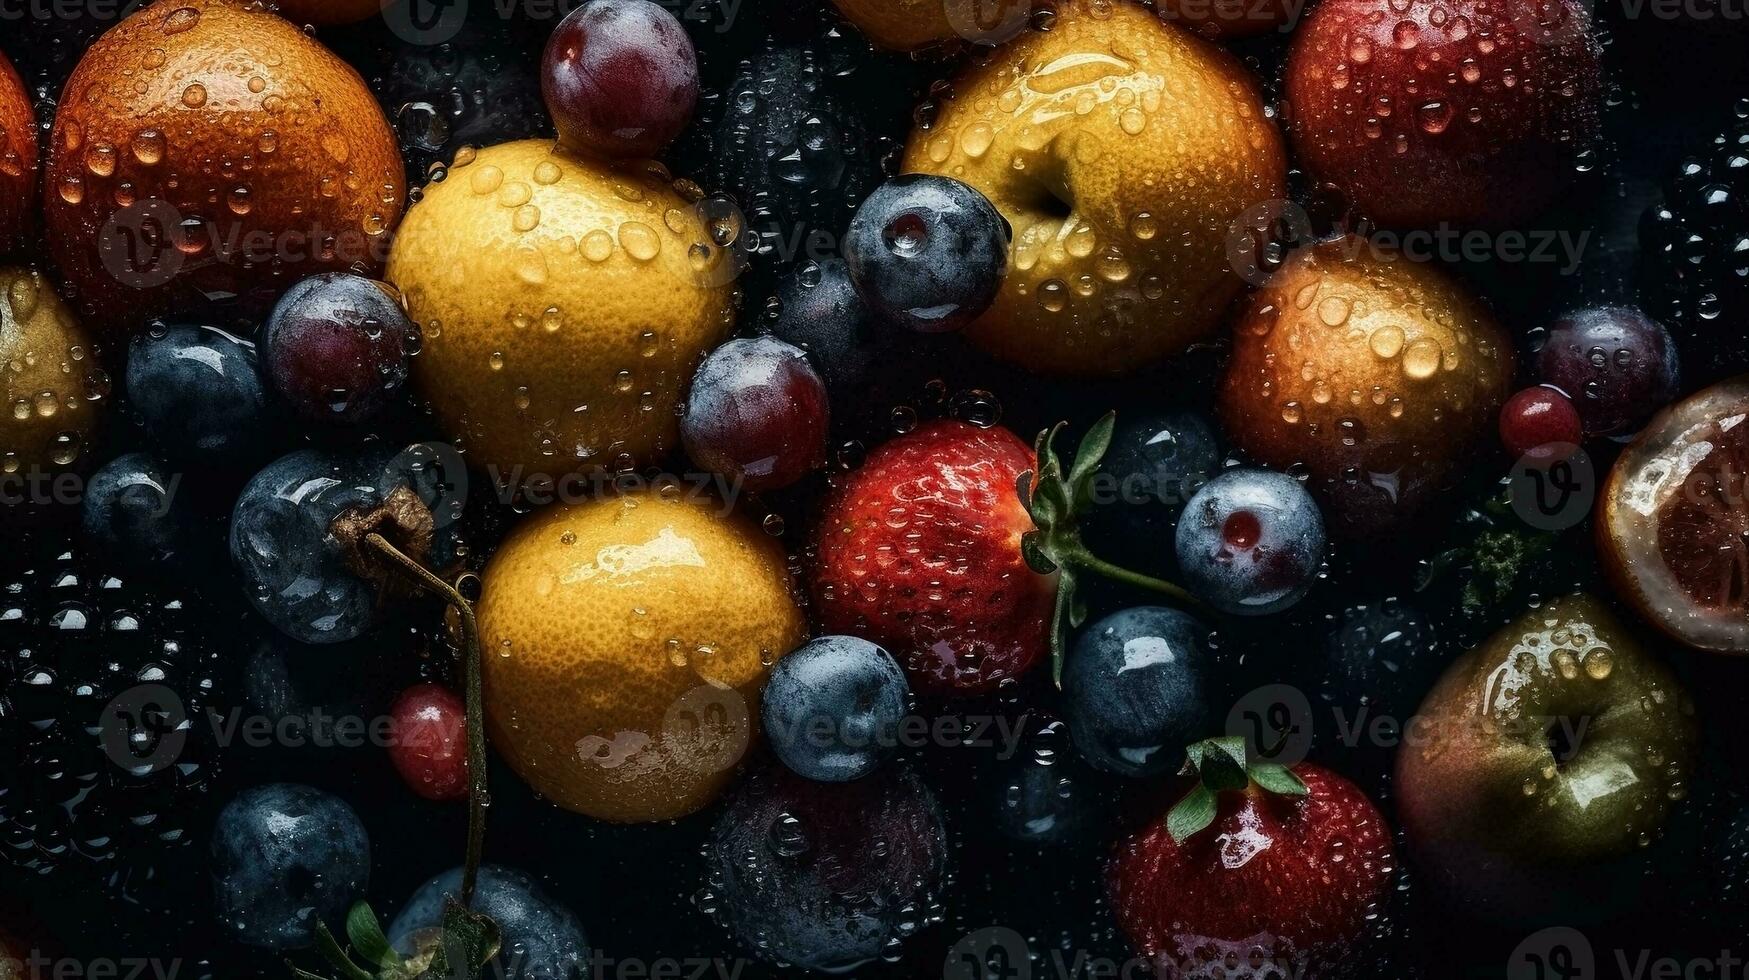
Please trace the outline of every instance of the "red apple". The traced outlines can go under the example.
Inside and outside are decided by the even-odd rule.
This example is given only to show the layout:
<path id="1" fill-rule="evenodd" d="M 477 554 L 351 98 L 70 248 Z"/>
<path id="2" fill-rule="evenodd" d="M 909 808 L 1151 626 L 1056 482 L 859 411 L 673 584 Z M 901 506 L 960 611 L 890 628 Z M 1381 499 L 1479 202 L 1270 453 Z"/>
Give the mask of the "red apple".
<path id="1" fill-rule="evenodd" d="M 1286 83 L 1293 149 L 1314 178 L 1335 186 L 1366 216 L 1390 226 L 1424 226 L 1441 223 L 1500 226 L 1521 222 L 1552 202 L 1573 172 L 1577 158 L 1598 143 L 1602 94 L 1601 49 L 1581 0 L 1322 0 L 1297 33 L 1288 60 Z"/>

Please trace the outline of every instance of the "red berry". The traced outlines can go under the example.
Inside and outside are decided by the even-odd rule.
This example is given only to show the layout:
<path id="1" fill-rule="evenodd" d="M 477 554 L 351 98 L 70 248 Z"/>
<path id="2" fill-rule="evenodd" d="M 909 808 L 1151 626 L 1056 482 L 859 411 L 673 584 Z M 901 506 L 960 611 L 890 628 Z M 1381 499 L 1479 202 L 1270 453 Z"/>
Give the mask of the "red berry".
<path id="1" fill-rule="evenodd" d="M 1246 790 L 1220 793 L 1214 824 L 1178 843 L 1170 834 L 1164 816 L 1119 845 L 1107 874 L 1115 920 L 1142 954 L 1182 964 L 1204 962 L 1216 966 L 1231 956 L 1246 963 L 1257 948 L 1267 957 L 1317 968 L 1343 958 L 1366 931 L 1369 917 L 1377 915 L 1394 869 L 1391 832 L 1373 802 L 1354 784 L 1322 768 L 1303 763 L 1293 770 L 1309 791 L 1303 796 L 1273 795 L 1253 783 Z"/>
<path id="2" fill-rule="evenodd" d="M 1544 385 L 1521 390 L 1510 398 L 1502 409 L 1499 425 L 1501 438 L 1506 447 L 1515 457 L 1538 456 L 1555 457 L 1565 447 L 1578 445 L 1582 438 L 1582 424 L 1577 410 L 1570 399 L 1558 389 Z"/>
<path id="3" fill-rule="evenodd" d="M 390 756 L 398 772 L 415 793 L 432 800 L 459 800 L 468 796 L 468 773 L 465 705 L 460 698 L 443 686 L 429 683 L 408 688 L 396 701 L 390 712 Z"/>
<path id="4" fill-rule="evenodd" d="M 1056 592 L 1056 580 L 1029 569 L 1020 552 L 1020 537 L 1035 526 L 1018 498 L 1019 475 L 1035 468 L 1031 448 L 1004 428 L 981 428 L 957 421 L 938 421 L 883 444 L 829 496 L 820 520 L 812 585 L 823 632 L 861 636 L 886 648 L 899 659 L 919 691 L 938 693 L 987 691 L 1030 668 L 1048 650 L 1048 623 Z"/>
<path id="5" fill-rule="evenodd" d="M 592 0 L 571 13 L 556 27 L 543 55 L 541 88 L 563 145 L 573 150 L 611 156 L 653 157 L 684 130 L 691 119 L 700 92 L 697 53 L 680 23 L 671 13 L 650 0 Z"/>
<path id="6" fill-rule="evenodd" d="M 330 273 L 307 278 L 288 289 L 268 319 L 262 331 L 261 354 L 268 378 L 286 401 L 307 421 L 349 424 L 367 421 L 382 411 L 395 397 L 403 397 L 410 353 L 417 345 L 417 334 L 400 303 L 384 284 L 349 274 Z"/>

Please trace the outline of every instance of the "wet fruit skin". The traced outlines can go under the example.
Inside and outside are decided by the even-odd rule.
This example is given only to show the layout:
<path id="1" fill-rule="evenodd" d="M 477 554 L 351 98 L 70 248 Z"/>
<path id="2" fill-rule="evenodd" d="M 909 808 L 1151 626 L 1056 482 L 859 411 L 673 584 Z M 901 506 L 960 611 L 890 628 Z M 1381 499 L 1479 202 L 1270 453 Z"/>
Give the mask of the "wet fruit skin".
<path id="1" fill-rule="evenodd" d="M 472 909 L 490 917 L 500 928 L 503 939 L 498 959 L 488 968 L 491 975 L 508 980 L 553 980 L 587 974 L 590 953 L 584 933 L 573 911 L 558 903 L 528 872 L 493 864 L 481 865 Z M 404 955 L 412 955 L 441 928 L 445 900 L 459 895 L 463 870 L 458 867 L 434 876 L 414 892 L 386 932 L 392 947 Z"/>
<path id="2" fill-rule="evenodd" d="M 772 764 L 752 772 L 716 823 L 707 855 L 713 883 L 720 881 L 717 914 L 741 944 L 768 961 L 791 963 L 808 970 L 836 974 L 893 952 L 894 945 L 937 915 L 948 851 L 941 809 L 916 773 L 892 765 L 866 778 L 847 783 L 815 783 Z"/>
<path id="3" fill-rule="evenodd" d="M 186 323 L 161 327 L 155 325 L 130 338 L 125 378 L 130 404 L 139 415 L 149 436 L 165 456 L 203 467 L 220 467 L 245 461 L 261 453 L 275 420 L 253 345 L 216 328 Z"/>
<path id="4" fill-rule="evenodd" d="M 6 253 L 23 244 L 26 235 L 34 223 L 32 216 L 35 199 L 38 152 L 36 120 L 30 97 L 21 79 L 4 53 L 0 53 L 0 253 Z"/>
<path id="5" fill-rule="evenodd" d="M 1296 156 L 1317 179 L 1336 185 L 1364 215 L 1389 226 L 1423 226 L 1446 222 L 1462 226 L 1520 224 L 1553 201 L 1573 174 L 1577 161 L 1599 140 L 1602 93 L 1601 46 L 1591 30 L 1588 8 L 1576 0 L 1463 0 L 1455 5 L 1428 0 L 1340 0 L 1315 5 L 1295 34 L 1285 74 L 1291 133 Z"/>
<path id="6" fill-rule="evenodd" d="M 350 274 L 324 274 L 303 280 L 285 293 L 262 328 L 261 343 L 265 374 L 280 394 L 307 422 L 351 425 L 371 419 L 404 392 L 410 354 L 420 343 L 397 299 L 379 283 Z"/>
<path id="7" fill-rule="evenodd" d="M 238 941 L 277 951 L 302 948 L 314 941 L 317 922 L 335 930 L 351 904 L 364 894 L 370 871 L 370 841 L 358 816 L 344 800 L 320 790 L 299 784 L 277 783 L 253 787 L 240 793 L 220 812 L 212 831 L 210 868 L 213 876 L 215 913 L 222 927 Z"/>
<path id="8" fill-rule="evenodd" d="M 1056 579 L 1033 572 L 1021 558 L 1020 537 L 1035 526 L 1018 499 L 1018 477 L 1035 466 L 1031 449 L 1005 428 L 982 429 L 960 421 L 938 421 L 881 444 L 830 493 L 820 512 L 811 582 L 816 616 L 825 632 L 861 636 L 892 652 L 920 693 L 941 695 L 994 690 L 1004 679 L 1022 676 L 1048 648 L 1047 618 L 1055 599 Z"/>
<path id="9" fill-rule="evenodd" d="M 465 799 L 469 793 L 465 735 L 466 715 L 464 702 L 455 694 L 439 684 L 419 684 L 403 692 L 390 709 L 390 758 L 410 790 L 425 798 L 440 801 Z"/>
<path id="10" fill-rule="evenodd" d="M 1674 339 L 1663 326 L 1632 307 L 1606 306 L 1578 309 L 1555 320 L 1535 358 L 1540 380 L 1565 392 L 1577 410 L 1587 437 L 1632 434 L 1653 412 L 1674 400 L 1680 391 L 1680 364 Z"/>
<path id="11" fill-rule="evenodd" d="M 910 707 L 910 696 L 904 673 L 888 652 L 865 640 L 846 636 L 825 636 L 814 639 L 778 662 L 763 693 L 764 726 L 774 753 L 793 772 L 813 781 L 842 783 L 862 778 L 877 768 L 898 746 L 899 727 Z"/>
<path id="12" fill-rule="evenodd" d="M 906 147 L 903 170 L 952 176 L 973 186 L 992 201 L 1014 229 L 1009 274 L 991 310 L 968 328 L 968 335 L 987 350 L 1040 374 L 1115 375 L 1179 351 L 1212 335 L 1243 283 L 1231 267 L 1225 244 L 1232 221 L 1252 207 L 1284 197 L 1285 160 L 1281 137 L 1265 114 L 1255 81 L 1234 57 L 1137 5 L 1078 1 L 1062 5 L 1052 30 L 1027 33 L 953 81 L 949 94 L 927 112 Z"/>
<path id="13" fill-rule="evenodd" d="M 1207 644 L 1209 629 L 1184 612 L 1166 607 L 1143 606 L 1120 610 L 1086 627 L 1066 659 L 1063 674 L 1064 708 L 1073 742 L 1082 757 L 1102 770 L 1132 777 L 1157 776 L 1178 771 L 1184 761 L 1183 747 L 1213 728 L 1208 706 L 1214 664 Z"/>
<path id="14" fill-rule="evenodd" d="M 1502 442 L 1509 453 L 1516 457 L 1556 458 L 1562 451 L 1560 447 L 1578 446 L 1584 436 L 1580 416 L 1572 401 L 1559 389 L 1551 386 L 1539 385 L 1516 392 L 1502 408 L 1499 427 Z"/>
<path id="15" fill-rule="evenodd" d="M 542 91 L 562 144 L 573 151 L 611 156 L 654 157 L 689 124 L 699 96 L 699 59 L 691 41 L 674 14 L 651 0 L 593 0 L 568 14 L 554 30 L 542 57 Z"/>
<path id="16" fill-rule="evenodd" d="M 1236 468 L 1221 473 L 1196 492 L 1186 506 L 1175 533 L 1178 566 L 1185 586 L 1216 608 L 1231 615 L 1267 615 L 1285 610 L 1300 601 L 1313 584 L 1324 561 L 1326 538 L 1323 516 L 1305 488 L 1290 475 L 1252 468 Z"/>
<path id="17" fill-rule="evenodd" d="M 802 350 L 770 336 L 730 340 L 707 356 L 695 375 L 681 424 L 681 437 L 692 460 L 749 491 L 759 492 L 791 485 L 824 463 L 830 415 L 826 387 Z"/>
<path id="18" fill-rule="evenodd" d="M 140 9 L 90 47 L 66 84 L 47 156 L 43 195 L 49 251 L 96 328 L 124 328 L 202 295 L 240 294 L 262 310 L 285 286 L 315 271 L 379 267 L 402 209 L 406 187 L 396 138 L 357 72 L 293 24 L 240 0 L 192 0 Z"/>
<path id="19" fill-rule="evenodd" d="M 1257 461 L 1274 469 L 1308 473 L 1307 485 L 1322 506 L 1333 536 L 1352 537 L 1401 526 L 1438 496 L 1446 481 L 1490 442 L 1513 375 L 1513 347 L 1488 310 L 1462 286 L 1433 267 L 1384 252 L 1351 237 L 1293 252 L 1250 301 L 1235 325 L 1233 353 L 1219 395 L 1219 411 L 1230 439 Z"/>
<path id="20" fill-rule="evenodd" d="M 1749 653 L 1749 627 L 1743 610 L 1749 606 L 1749 462 L 1749 437 L 1741 423 L 1749 413 L 1749 375 L 1708 387 L 1659 413 L 1615 462 L 1602 489 L 1596 532 L 1601 563 L 1615 592 L 1643 618 L 1677 640 L 1695 648 L 1735 654 Z"/>
<path id="21" fill-rule="evenodd" d="M 501 477 L 544 475 L 556 479 L 626 461 L 649 463 L 677 444 L 679 403 L 699 361 L 726 333 L 734 320 L 733 262 L 713 241 L 702 217 L 653 163 L 610 166 L 558 154 L 550 141 L 528 140 L 461 154 L 444 181 L 430 185 L 397 234 L 386 277 L 404 294 L 410 316 L 423 335 L 423 350 L 414 361 L 414 376 L 440 422 L 478 466 L 496 468 Z"/>
<path id="22" fill-rule="evenodd" d="M 865 305 L 894 328 L 927 333 L 956 332 L 985 312 L 994 300 L 1008 268 L 1009 229 L 1005 220 L 982 194 L 955 179 L 923 175 L 906 175 L 884 183 L 862 204 L 850 226 L 843 246 L 846 266 Z"/>
<path id="23" fill-rule="evenodd" d="M 1598 914 L 1611 894 L 1632 895 L 1641 870 L 1624 866 L 1660 829 L 1692 779 L 1699 736 L 1689 695 L 1666 666 L 1645 650 L 1595 598 L 1577 594 L 1554 600 L 1524 614 L 1449 666 L 1416 712 L 1419 730 L 1398 752 L 1396 787 L 1399 814 L 1434 893 L 1486 918 L 1567 921 L 1562 915 Z"/>
<path id="24" fill-rule="evenodd" d="M 0 364 L 21 365 L 21 370 L 0 371 L 0 461 L 8 471 L 27 473 L 56 473 L 80 461 L 87 440 L 100 418 L 109 384 L 87 331 L 56 294 L 53 284 L 36 270 L 0 266 L 0 317 L 8 326 L 0 332 Z"/>
<path id="25" fill-rule="evenodd" d="M 770 665 L 806 640 L 806 623 L 791 594 L 784 555 L 776 541 L 738 517 L 724 516 L 721 503 L 685 494 L 645 492 L 541 509 L 516 528 L 487 565 L 478 613 L 485 658 L 485 707 L 492 745 L 532 788 L 567 809 L 618 823 L 675 819 L 704 807 L 725 788 L 759 726 L 759 698 Z"/>
<path id="26" fill-rule="evenodd" d="M 1226 973 L 1220 965 L 1232 955 L 1244 964 L 1258 948 L 1268 959 L 1309 960 L 1315 967 L 1339 958 L 1359 938 L 1382 900 L 1395 865 L 1389 827 L 1373 802 L 1355 785 L 1336 773 L 1304 763 L 1293 769 L 1310 791 L 1304 796 L 1275 796 L 1251 784 L 1246 790 L 1220 793 L 1216 823 L 1180 844 L 1172 840 L 1162 815 L 1119 844 L 1108 869 L 1107 880 L 1116 921 L 1140 953 L 1186 966 L 1184 977 L 1269 976 L 1274 973 Z"/>

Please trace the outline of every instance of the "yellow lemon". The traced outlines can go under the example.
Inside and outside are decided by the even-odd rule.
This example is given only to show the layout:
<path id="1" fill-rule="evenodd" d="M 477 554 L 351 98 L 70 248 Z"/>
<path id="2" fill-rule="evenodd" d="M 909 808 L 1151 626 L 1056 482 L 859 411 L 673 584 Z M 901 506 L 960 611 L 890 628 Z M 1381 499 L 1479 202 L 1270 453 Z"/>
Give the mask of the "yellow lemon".
<path id="1" fill-rule="evenodd" d="M 568 809 L 617 823 L 672 819 L 694 812 L 718 797 L 757 731 L 760 695 L 771 664 L 806 640 L 806 622 L 791 592 L 785 554 L 774 540 L 713 501 L 679 492 L 652 491 L 539 510 L 512 533 L 489 562 L 477 608 L 484 660 L 485 707 L 489 733 L 500 754 L 535 790 Z"/>
<path id="2" fill-rule="evenodd" d="M 529 140 L 459 154 L 443 180 L 430 184 L 405 217 L 391 254 L 387 277 L 404 295 L 410 315 L 423 332 L 423 350 L 415 360 L 415 377 L 444 427 L 478 464 L 497 469 L 501 480 L 522 483 L 657 459 L 677 441 L 677 406 L 699 361 L 731 328 L 735 314 L 733 230 L 709 220 L 695 187 L 674 182 L 659 164 L 590 162 L 561 153 L 551 141 Z"/>
<path id="3" fill-rule="evenodd" d="M 108 382 L 88 335 L 40 272 L 19 268 L 0 268 L 0 473 L 18 476 L 33 476 L 67 470 L 78 461 L 89 434 L 97 421 L 102 397 L 107 394 Z"/>

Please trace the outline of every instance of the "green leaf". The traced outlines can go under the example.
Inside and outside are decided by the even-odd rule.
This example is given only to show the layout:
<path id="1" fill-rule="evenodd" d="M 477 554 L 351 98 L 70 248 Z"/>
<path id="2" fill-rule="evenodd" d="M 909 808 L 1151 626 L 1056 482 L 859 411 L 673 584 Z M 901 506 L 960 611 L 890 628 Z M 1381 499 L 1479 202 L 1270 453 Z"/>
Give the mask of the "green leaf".
<path id="1" fill-rule="evenodd" d="M 446 976 L 458 980 L 479 980 L 486 975 L 486 968 L 500 950 L 501 935 L 496 923 L 489 917 L 469 909 L 452 896 L 446 900 L 442 924 L 441 957 Z"/>
<path id="2" fill-rule="evenodd" d="M 378 919 L 367 903 L 361 901 L 353 904 L 346 921 L 346 931 L 354 950 L 368 961 L 383 969 L 399 965 L 402 958 L 391 946 L 383 932 Z"/>
<path id="3" fill-rule="evenodd" d="M 1168 812 L 1167 830 L 1173 840 L 1181 844 L 1213 823 L 1217 814 L 1217 797 L 1207 786 L 1198 784 Z"/>
<path id="4" fill-rule="evenodd" d="M 1069 640 L 1077 580 L 1075 573 L 1070 568 L 1061 568 L 1059 575 L 1050 631 L 1050 641 L 1052 658 L 1053 680 L 1056 687 L 1061 690 L 1063 665 Z"/>
<path id="5" fill-rule="evenodd" d="M 1240 737 L 1225 737 L 1206 740 L 1187 750 L 1187 754 L 1196 749 L 1192 757 L 1204 786 L 1214 792 L 1242 790 L 1248 786 L 1250 779 L 1246 767 L 1246 753 L 1244 740 Z"/>
<path id="6" fill-rule="evenodd" d="M 1078 491 L 1093 475 L 1110 446 L 1115 428 L 1116 412 L 1109 412 L 1094 424 L 1086 434 L 1078 447 L 1068 478 L 1068 483 Z"/>
<path id="7" fill-rule="evenodd" d="M 330 978 L 323 977 L 300 968 L 288 960 L 285 964 L 287 968 L 296 980 L 330 980 Z"/>
<path id="8" fill-rule="evenodd" d="M 1260 764 L 1250 767 L 1250 778 L 1266 791 L 1278 795 L 1304 796 L 1309 794 L 1309 789 L 1303 781 L 1287 767 L 1274 764 Z"/>
<path id="9" fill-rule="evenodd" d="M 1058 566 L 1046 553 L 1042 544 L 1043 534 L 1040 530 L 1023 533 L 1021 541 L 1021 554 L 1029 568 L 1040 575 L 1048 575 L 1058 571 Z"/>

